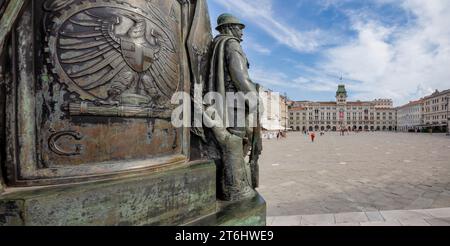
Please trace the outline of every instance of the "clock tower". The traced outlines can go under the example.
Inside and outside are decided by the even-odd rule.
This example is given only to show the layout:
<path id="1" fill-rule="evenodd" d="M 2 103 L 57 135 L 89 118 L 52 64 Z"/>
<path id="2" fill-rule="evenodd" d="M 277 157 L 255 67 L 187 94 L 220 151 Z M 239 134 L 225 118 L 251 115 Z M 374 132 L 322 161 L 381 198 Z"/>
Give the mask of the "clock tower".
<path id="1" fill-rule="evenodd" d="M 336 94 L 336 99 L 337 105 L 346 105 L 347 103 L 347 92 L 345 88 L 345 85 L 339 85 Z"/>

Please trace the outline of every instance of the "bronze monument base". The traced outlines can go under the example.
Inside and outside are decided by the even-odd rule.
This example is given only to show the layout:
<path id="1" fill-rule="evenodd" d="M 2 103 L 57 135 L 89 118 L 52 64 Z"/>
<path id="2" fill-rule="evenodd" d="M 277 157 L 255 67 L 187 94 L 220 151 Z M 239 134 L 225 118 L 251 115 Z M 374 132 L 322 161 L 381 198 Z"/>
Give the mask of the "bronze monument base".
<path id="1" fill-rule="evenodd" d="M 218 203 L 216 197 L 216 168 L 213 162 L 194 162 L 172 170 L 143 174 L 102 181 L 66 185 L 26 188 L 8 188 L 0 199 L 0 226 L 90 226 L 127 226 L 158 225 L 170 226 L 179 225 L 265 225 L 265 202 L 260 196 L 240 202 L 229 204 Z"/>
<path id="2" fill-rule="evenodd" d="M 219 202 L 219 208 L 217 212 L 213 214 L 195 221 L 185 224 L 188 226 L 209 226 L 213 225 L 218 226 L 266 226 L 266 203 L 264 199 L 257 193 L 254 197 L 240 201 L 236 202 Z"/>

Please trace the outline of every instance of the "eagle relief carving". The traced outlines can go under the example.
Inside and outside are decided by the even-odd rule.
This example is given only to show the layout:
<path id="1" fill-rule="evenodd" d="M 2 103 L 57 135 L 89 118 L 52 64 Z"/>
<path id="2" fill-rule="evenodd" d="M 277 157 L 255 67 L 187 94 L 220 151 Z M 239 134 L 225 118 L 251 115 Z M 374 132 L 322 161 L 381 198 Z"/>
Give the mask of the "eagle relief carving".
<path id="1" fill-rule="evenodd" d="M 43 6 L 47 12 L 46 23 L 50 23 L 48 38 L 48 50 L 53 71 L 60 83 L 64 84 L 69 92 L 76 94 L 76 99 L 67 103 L 66 108 L 71 115 L 95 115 L 106 116 L 170 118 L 170 100 L 172 96 L 180 87 L 180 66 L 176 23 L 156 5 L 150 1 L 88 0 L 71 1 L 53 0 L 47 0 Z"/>

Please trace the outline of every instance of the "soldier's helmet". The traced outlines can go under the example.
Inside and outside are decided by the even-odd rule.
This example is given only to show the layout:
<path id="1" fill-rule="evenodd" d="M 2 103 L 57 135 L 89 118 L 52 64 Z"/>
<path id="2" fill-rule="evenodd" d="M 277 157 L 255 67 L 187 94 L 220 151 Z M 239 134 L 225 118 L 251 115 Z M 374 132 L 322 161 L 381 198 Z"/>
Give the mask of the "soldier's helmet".
<path id="1" fill-rule="evenodd" d="M 244 30 L 245 26 L 239 19 L 232 15 L 227 13 L 226 13 L 219 16 L 217 21 L 218 25 L 215 29 L 219 31 L 223 26 L 230 25 L 237 25 L 241 27 L 242 30 L 243 28 Z"/>

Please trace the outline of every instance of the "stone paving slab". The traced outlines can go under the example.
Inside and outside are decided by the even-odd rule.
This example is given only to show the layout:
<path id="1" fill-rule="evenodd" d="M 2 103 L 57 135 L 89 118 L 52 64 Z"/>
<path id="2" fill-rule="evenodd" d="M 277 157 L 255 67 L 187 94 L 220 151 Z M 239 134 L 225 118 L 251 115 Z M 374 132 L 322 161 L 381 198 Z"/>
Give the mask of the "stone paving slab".
<path id="1" fill-rule="evenodd" d="M 360 226 L 360 223 L 341 223 L 332 225 L 330 226 L 348 227 Z"/>
<path id="2" fill-rule="evenodd" d="M 368 222 L 369 220 L 365 212 L 354 212 L 352 213 L 345 213 L 335 214 L 335 218 L 336 224 L 345 223 L 355 223 Z"/>
<path id="3" fill-rule="evenodd" d="M 432 219 L 426 219 L 427 223 L 428 223 L 433 226 L 450 226 L 450 218 L 434 218 Z"/>
<path id="4" fill-rule="evenodd" d="M 402 226 L 400 222 L 396 221 L 382 221 L 384 222 L 379 221 L 377 222 L 368 222 L 360 223 L 360 226 Z"/>
<path id="5" fill-rule="evenodd" d="M 330 214 L 301 215 L 291 216 L 273 216 L 267 218 L 267 225 L 270 226 L 450 226 L 450 207 L 448 208 L 427 209 L 421 210 L 401 210 L 383 211 L 357 212 Z"/>
<path id="6" fill-rule="evenodd" d="M 301 216 L 281 216 L 277 217 L 273 217 L 271 221 L 271 225 L 274 226 L 300 226 L 301 224 Z"/>
<path id="7" fill-rule="evenodd" d="M 431 209 L 425 209 L 424 212 L 425 212 L 433 217 L 438 218 L 450 218 L 450 206 L 449 208 L 445 208 Z"/>
<path id="8" fill-rule="evenodd" d="M 383 217 L 386 221 L 410 220 L 413 219 L 421 219 L 434 218 L 425 211 L 421 210 L 395 210 L 393 211 L 382 211 L 380 212 Z"/>
<path id="9" fill-rule="evenodd" d="M 306 226 L 323 226 L 332 225 L 336 224 L 335 218 L 333 214 L 320 214 L 316 215 L 307 215 L 301 216 L 301 225 Z"/>
<path id="10" fill-rule="evenodd" d="M 424 219 L 409 219 L 405 220 L 401 219 L 397 221 L 403 226 L 430 226 L 430 224 Z"/>
<path id="11" fill-rule="evenodd" d="M 383 217 L 379 211 L 368 211 L 370 212 L 365 212 L 366 215 L 370 223 L 371 222 L 381 222 L 385 221 Z"/>

